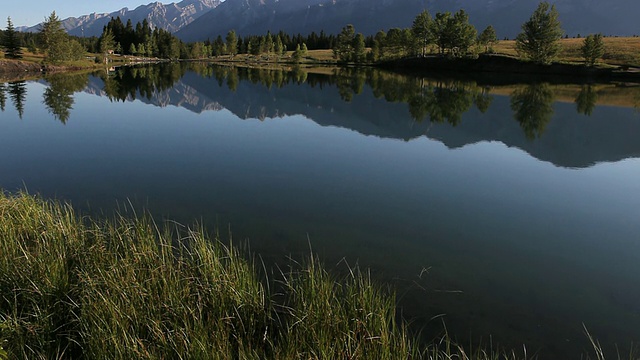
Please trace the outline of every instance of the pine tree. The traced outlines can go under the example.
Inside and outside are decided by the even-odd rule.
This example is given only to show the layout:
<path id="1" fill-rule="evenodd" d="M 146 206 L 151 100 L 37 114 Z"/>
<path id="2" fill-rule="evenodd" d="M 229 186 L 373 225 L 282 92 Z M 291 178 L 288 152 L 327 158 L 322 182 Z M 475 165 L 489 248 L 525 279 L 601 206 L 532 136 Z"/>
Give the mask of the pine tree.
<path id="1" fill-rule="evenodd" d="M 593 35 L 590 35 L 585 38 L 581 47 L 581 51 L 586 63 L 590 66 L 595 65 L 596 61 L 604 55 L 605 49 L 602 34 L 597 34 Z"/>
<path id="2" fill-rule="evenodd" d="M 353 60 L 354 62 L 359 63 L 364 62 L 365 58 L 365 43 L 363 34 L 359 33 L 355 36 L 355 37 L 353 41 Z"/>
<path id="3" fill-rule="evenodd" d="M 559 15 L 555 7 L 546 2 L 541 2 L 528 21 L 522 25 L 522 32 L 516 38 L 516 48 L 518 52 L 534 62 L 545 64 L 550 64 L 559 53 L 561 49 L 559 41 L 562 37 L 563 33 L 560 22 L 558 19 Z"/>
<path id="4" fill-rule="evenodd" d="M 276 40 L 274 44 L 274 51 L 278 56 L 282 55 L 283 51 L 283 45 L 281 37 L 278 35 L 277 37 L 276 35 Z"/>
<path id="5" fill-rule="evenodd" d="M 356 36 L 355 29 L 353 25 L 350 24 L 343 28 L 337 39 L 336 44 L 333 50 L 334 52 L 334 57 L 342 61 L 347 61 L 351 60 L 353 53 L 353 46 L 354 40 Z"/>
<path id="6" fill-rule="evenodd" d="M 418 47 L 416 52 L 422 56 L 426 56 L 426 50 L 427 46 L 433 42 L 432 25 L 432 17 L 426 9 L 418 15 L 414 20 L 411 30 L 414 38 Z"/>
<path id="7" fill-rule="evenodd" d="M 100 38 L 100 44 L 99 48 L 105 64 L 108 63 L 109 54 L 113 51 L 115 47 L 114 43 L 114 37 L 111 28 L 107 27 Z"/>
<path id="8" fill-rule="evenodd" d="M 227 35 L 226 38 L 226 48 L 227 52 L 229 55 L 234 56 L 237 52 L 237 36 L 234 30 L 230 30 Z"/>
<path id="9" fill-rule="evenodd" d="M 480 35 L 478 38 L 478 44 L 485 47 L 485 53 L 491 52 L 490 51 L 490 49 L 493 44 L 497 43 L 498 39 L 497 38 L 496 32 L 492 25 L 489 25 Z"/>
<path id="10" fill-rule="evenodd" d="M 22 58 L 22 52 L 19 39 L 18 38 L 10 17 L 8 17 L 7 22 L 7 27 L 4 33 L 3 46 L 4 44 L 5 57 L 13 59 L 18 59 Z"/>
<path id="11" fill-rule="evenodd" d="M 64 60 L 68 58 L 68 37 L 62 27 L 62 24 L 54 10 L 48 18 L 43 22 L 39 33 L 40 37 L 41 47 L 45 53 L 45 60 L 48 62 L 56 63 Z"/>
<path id="12" fill-rule="evenodd" d="M 302 58 L 302 51 L 300 45 L 301 44 L 298 44 L 295 51 L 293 52 L 292 57 L 294 62 L 296 63 L 300 63 Z"/>

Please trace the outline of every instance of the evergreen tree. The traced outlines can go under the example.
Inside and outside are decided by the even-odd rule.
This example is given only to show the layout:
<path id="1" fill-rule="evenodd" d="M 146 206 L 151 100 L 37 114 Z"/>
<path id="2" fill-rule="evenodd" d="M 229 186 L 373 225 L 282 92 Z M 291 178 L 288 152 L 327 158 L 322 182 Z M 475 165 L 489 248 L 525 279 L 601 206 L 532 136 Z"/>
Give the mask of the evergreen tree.
<path id="1" fill-rule="evenodd" d="M 146 52 L 146 49 L 144 43 L 140 43 L 139 45 L 138 43 L 137 51 L 138 49 L 137 54 L 140 56 L 145 56 Z"/>
<path id="2" fill-rule="evenodd" d="M 300 63 L 302 58 L 302 51 L 300 45 L 298 44 L 295 51 L 293 52 L 292 57 L 293 61 L 296 63 Z"/>
<path id="3" fill-rule="evenodd" d="M 385 56 L 385 50 L 386 38 L 387 34 L 383 31 L 381 30 L 375 35 L 374 39 L 374 43 L 373 48 L 374 58 L 378 60 L 383 59 Z"/>
<path id="4" fill-rule="evenodd" d="M 604 55 L 605 49 L 602 34 L 596 34 L 594 35 L 590 35 L 585 38 L 582 45 L 581 50 L 583 57 L 588 65 L 591 66 L 595 65 L 596 61 Z"/>
<path id="5" fill-rule="evenodd" d="M 364 62 L 366 54 L 365 53 L 365 43 L 363 34 L 359 33 L 355 36 L 355 37 L 353 41 L 353 54 L 352 58 L 354 62 L 359 63 L 360 63 Z"/>
<path id="6" fill-rule="evenodd" d="M 493 44 L 497 43 L 498 39 L 497 38 L 496 32 L 492 25 L 490 25 L 486 28 L 485 28 L 478 38 L 478 44 L 485 47 L 485 53 L 491 52 L 490 51 L 490 49 Z"/>
<path id="7" fill-rule="evenodd" d="M 354 40 L 356 36 L 355 29 L 353 25 L 350 24 L 343 28 L 337 39 L 336 44 L 333 50 L 334 52 L 334 57 L 342 61 L 350 61 L 352 57 L 353 53 L 353 48 Z"/>
<path id="8" fill-rule="evenodd" d="M 54 11 L 41 25 L 40 34 L 41 47 L 44 51 L 46 60 L 50 62 L 59 62 L 65 60 L 65 48 L 64 44 L 67 40 L 67 36 L 62 27 L 61 22 Z"/>
<path id="9" fill-rule="evenodd" d="M 541 2 L 528 21 L 522 25 L 522 31 L 516 38 L 516 48 L 518 52 L 534 62 L 545 64 L 550 64 L 559 53 L 561 49 L 559 41 L 562 37 L 563 33 L 556 8 L 547 2 Z"/>
<path id="10" fill-rule="evenodd" d="M 428 11 L 424 10 L 414 19 L 411 30 L 414 38 L 415 38 L 418 48 L 416 52 L 421 55 L 425 57 L 427 46 L 433 42 L 432 25 L 432 18 Z"/>
<path id="11" fill-rule="evenodd" d="M 446 49 L 448 48 L 451 41 L 450 36 L 448 28 L 450 22 L 451 14 L 452 13 L 446 12 L 444 13 L 437 13 L 434 20 L 431 23 L 431 31 L 435 42 L 439 49 L 440 54 L 444 54 Z"/>
<path id="12" fill-rule="evenodd" d="M 265 38 L 264 47 L 265 52 L 268 54 L 274 52 L 274 43 L 270 32 L 268 32 Z"/>
<path id="13" fill-rule="evenodd" d="M 284 48 L 281 37 L 278 35 L 277 34 L 276 39 L 274 45 L 274 52 L 279 56 L 283 54 L 283 48 Z"/>
<path id="14" fill-rule="evenodd" d="M 129 54 L 134 55 L 138 53 L 136 52 L 138 52 L 136 47 L 134 43 L 131 43 L 129 47 Z"/>
<path id="15" fill-rule="evenodd" d="M 230 30 L 227 35 L 226 38 L 226 50 L 229 55 L 234 56 L 237 52 L 237 36 L 234 30 Z"/>
<path id="16" fill-rule="evenodd" d="M 469 23 L 469 15 L 463 10 L 458 10 L 449 21 L 448 28 L 449 36 L 451 40 L 450 46 L 454 55 L 459 57 L 468 54 L 469 50 L 475 43 L 477 35 L 477 31 L 474 26 Z"/>
<path id="17" fill-rule="evenodd" d="M 102 55 L 104 64 L 108 63 L 109 55 L 114 49 L 115 47 L 114 35 L 109 27 L 106 27 L 101 36 L 99 41 L 100 45 L 99 44 L 100 54 Z"/>
<path id="18" fill-rule="evenodd" d="M 18 59 L 22 58 L 22 52 L 20 44 L 20 40 L 18 38 L 10 17 L 7 17 L 7 27 L 4 33 L 3 46 L 4 44 L 5 57 L 13 59 Z"/>

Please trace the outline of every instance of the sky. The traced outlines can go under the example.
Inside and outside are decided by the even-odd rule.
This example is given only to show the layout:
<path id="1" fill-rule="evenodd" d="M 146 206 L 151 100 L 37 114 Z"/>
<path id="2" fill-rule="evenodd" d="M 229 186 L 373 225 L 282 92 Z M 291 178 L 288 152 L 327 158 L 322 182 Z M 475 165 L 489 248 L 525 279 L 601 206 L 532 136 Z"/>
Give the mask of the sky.
<path id="1" fill-rule="evenodd" d="M 7 17 L 11 17 L 14 26 L 32 26 L 42 22 L 44 18 L 50 15 L 52 11 L 56 11 L 56 13 L 61 20 L 69 17 L 89 14 L 94 12 L 101 13 L 108 13 L 119 10 L 124 7 L 132 9 L 144 4 L 155 2 L 157 0 L 120 0 L 98 1 L 82 1 L 78 0 L 74 1 L 68 0 L 59 1 L 43 0 L 2 0 L 2 4 L 0 7 L 0 29 L 6 28 Z M 163 3 L 179 2 L 181 0 L 158 0 Z"/>

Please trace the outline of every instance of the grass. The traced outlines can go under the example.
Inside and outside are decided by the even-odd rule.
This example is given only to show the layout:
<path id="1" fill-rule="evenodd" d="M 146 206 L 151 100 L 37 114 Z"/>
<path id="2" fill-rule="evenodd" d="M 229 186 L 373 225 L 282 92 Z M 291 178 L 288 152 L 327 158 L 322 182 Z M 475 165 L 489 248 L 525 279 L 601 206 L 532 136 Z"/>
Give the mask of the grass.
<path id="1" fill-rule="evenodd" d="M 399 359 L 421 358 L 419 348 L 409 335 L 404 324 L 396 322 L 394 297 L 386 290 L 373 284 L 367 274 L 354 269 L 348 277 L 338 279 L 329 274 L 314 257 L 297 270 L 278 274 L 278 291 L 270 292 L 271 286 L 235 248 L 207 238 L 203 231 L 180 230 L 170 227 L 160 229 L 146 217 L 130 221 L 121 217 L 99 223 L 78 217 L 70 206 L 20 194 L 15 196 L 2 195 L 0 201 L 0 343 L 10 358 L 66 358 L 153 359 L 166 358 L 265 359 L 333 359 L 362 358 Z"/>
<path id="2" fill-rule="evenodd" d="M 599 64 L 603 64 L 621 66 L 640 66 L 640 37 L 604 37 L 605 53 Z M 584 62 L 580 49 L 584 40 L 583 38 L 567 38 L 560 40 L 562 50 L 557 60 L 563 62 L 580 63 Z M 518 56 L 514 40 L 502 40 L 492 47 L 496 53 L 511 56 Z"/>
<path id="3" fill-rule="evenodd" d="M 15 195 L 0 193 L 0 359 L 65 359 L 69 358 L 124 359 L 417 359 L 501 360 L 534 359 L 525 349 L 510 352 L 483 348 L 467 349 L 455 343 L 446 332 L 429 344 L 419 344 L 409 333 L 406 322 L 397 320 L 395 296 L 390 289 L 374 283 L 367 272 L 353 267 L 342 277 L 331 275 L 313 255 L 305 264 L 295 264 L 287 271 L 276 271 L 271 280 L 266 278 L 266 269 L 259 270 L 234 247 L 222 244 L 217 236 L 210 240 L 203 230 L 189 230 L 176 225 L 159 227 L 147 217 L 128 219 L 121 216 L 99 222 L 78 216 L 71 206 L 22 193 Z M 586 332 L 594 347 L 595 360 L 605 359 L 600 345 Z"/>

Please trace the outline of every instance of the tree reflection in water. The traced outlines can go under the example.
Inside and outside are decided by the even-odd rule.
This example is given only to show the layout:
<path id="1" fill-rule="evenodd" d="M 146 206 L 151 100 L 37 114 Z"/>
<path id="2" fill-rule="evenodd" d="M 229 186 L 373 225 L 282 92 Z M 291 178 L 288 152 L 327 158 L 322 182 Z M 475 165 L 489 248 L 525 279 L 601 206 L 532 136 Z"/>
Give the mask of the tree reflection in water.
<path id="1" fill-rule="evenodd" d="M 15 108 L 19 115 L 19 118 L 22 119 L 24 113 L 24 109 L 26 96 L 26 81 L 17 81 L 15 82 L 10 82 L 8 88 L 8 92 L 11 99 L 13 103 Z"/>
<path id="2" fill-rule="evenodd" d="M 45 80 L 50 84 L 43 94 L 43 102 L 51 114 L 57 119 L 64 124 L 68 121 L 74 102 L 73 94 L 85 89 L 89 81 L 89 74 L 76 74 L 72 75 L 64 74 L 53 74 L 45 77 Z"/>
<path id="3" fill-rule="evenodd" d="M 580 92 L 576 98 L 575 101 L 577 108 L 578 113 L 590 116 L 592 114 L 596 104 L 598 95 L 593 85 L 583 85 Z"/>
<path id="4" fill-rule="evenodd" d="M 549 85 L 544 82 L 539 84 L 533 84 L 525 86 L 514 91 L 511 97 L 511 108 L 514 113 L 514 117 L 520 124 L 527 138 L 532 139 L 539 138 L 543 133 L 547 125 L 550 121 L 554 113 L 553 106 L 555 96 Z"/>
<path id="5" fill-rule="evenodd" d="M 0 111 L 5 111 L 6 103 L 6 87 L 5 83 L 0 82 Z"/>

